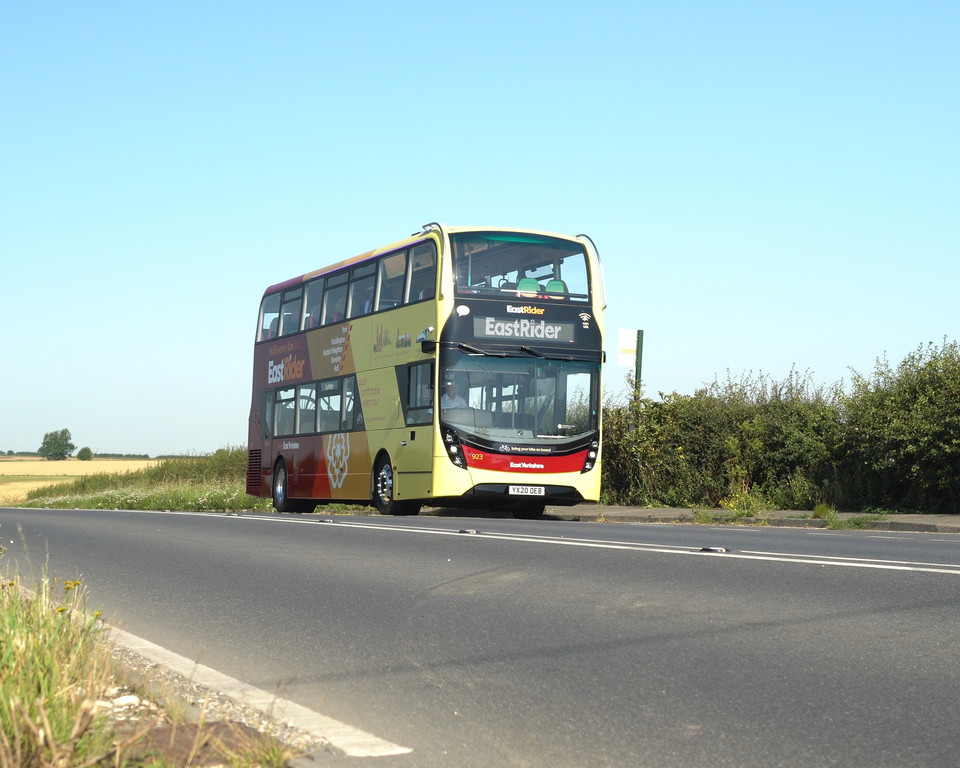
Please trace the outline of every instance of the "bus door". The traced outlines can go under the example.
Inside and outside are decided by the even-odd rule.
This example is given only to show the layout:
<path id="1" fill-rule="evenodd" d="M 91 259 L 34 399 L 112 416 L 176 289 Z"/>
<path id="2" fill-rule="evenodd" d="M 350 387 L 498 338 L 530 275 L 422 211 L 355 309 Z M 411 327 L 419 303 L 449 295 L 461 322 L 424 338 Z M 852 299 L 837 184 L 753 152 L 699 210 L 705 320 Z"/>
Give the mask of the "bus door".
<path id="1" fill-rule="evenodd" d="M 397 468 L 396 491 L 398 499 L 429 498 L 432 494 L 434 426 L 434 393 L 435 367 L 433 359 L 396 367 L 405 427 L 400 434 L 393 458 Z"/>

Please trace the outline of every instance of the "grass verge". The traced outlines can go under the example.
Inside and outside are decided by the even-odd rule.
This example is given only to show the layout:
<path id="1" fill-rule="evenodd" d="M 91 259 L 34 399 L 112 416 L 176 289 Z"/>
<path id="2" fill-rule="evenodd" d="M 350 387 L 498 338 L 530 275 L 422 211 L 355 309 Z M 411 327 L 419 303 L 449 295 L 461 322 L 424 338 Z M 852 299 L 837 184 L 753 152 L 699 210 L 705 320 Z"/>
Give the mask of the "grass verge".
<path id="1" fill-rule="evenodd" d="M 117 749 L 102 717 L 97 716 L 95 706 L 97 692 L 104 690 L 111 684 L 110 658 L 99 643 L 100 631 L 97 617 L 78 619 L 78 606 L 83 597 L 77 581 L 55 582 L 44 578 L 31 596 L 26 595 L 18 578 L 4 577 L 0 596 L 0 660 L 4 672 L 0 686 L 0 766 L 6 767 L 96 764 L 115 755 Z"/>
<path id="2" fill-rule="evenodd" d="M 816 504 L 812 517 L 823 520 L 825 528 L 833 530 L 863 530 L 871 527 L 871 523 L 881 521 L 886 518 L 887 513 L 883 511 L 874 514 L 858 515 L 842 515 L 825 503 Z"/>
<path id="3" fill-rule="evenodd" d="M 885 518 L 883 514 L 861 515 L 842 517 L 834 513 L 826 517 L 826 528 L 833 530 L 863 530 L 871 527 L 871 523 L 881 521 Z"/>
<path id="4" fill-rule="evenodd" d="M 29 492 L 22 506 L 31 507 L 105 509 L 145 509 L 198 511 L 251 509 L 266 510 L 271 507 L 270 499 L 248 496 L 245 491 L 246 453 L 245 448 L 223 448 L 210 455 L 177 457 L 160 460 L 151 466 L 132 472 L 90 474 L 67 482 L 46 486 Z"/>
<path id="5" fill-rule="evenodd" d="M 99 615 L 85 613 L 85 591 L 79 581 L 62 581 L 44 576 L 31 593 L 25 590 L 19 576 L 4 576 L 0 584 L 0 661 L 4 673 L 0 679 L 0 768 L 93 768 L 97 766 L 136 768 L 175 768 L 216 764 L 240 768 L 283 768 L 296 753 L 271 738 L 220 723 L 208 727 L 201 723 L 189 728 L 178 722 L 165 722 L 151 715 L 120 729 L 111 719 L 107 692 L 116 687 L 117 672 Z M 189 740 L 183 745 L 185 732 Z"/>

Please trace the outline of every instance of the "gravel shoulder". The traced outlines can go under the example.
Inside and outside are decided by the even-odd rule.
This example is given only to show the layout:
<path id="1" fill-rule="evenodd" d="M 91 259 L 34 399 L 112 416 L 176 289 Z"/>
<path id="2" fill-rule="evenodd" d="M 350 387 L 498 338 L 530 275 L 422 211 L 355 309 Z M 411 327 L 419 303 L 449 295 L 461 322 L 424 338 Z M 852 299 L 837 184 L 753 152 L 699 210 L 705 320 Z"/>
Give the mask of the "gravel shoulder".
<path id="1" fill-rule="evenodd" d="M 287 723 L 274 719 L 270 713 L 241 704 L 222 693 L 199 684 L 118 644 L 113 644 L 112 654 L 118 670 L 118 684 L 99 705 L 111 710 L 111 719 L 120 735 L 124 736 L 149 727 L 148 734 L 138 743 L 134 754 L 161 753 L 176 765 L 217 766 L 225 764 L 225 754 L 238 752 L 257 740 L 267 738 L 285 746 L 293 757 L 286 763 L 294 767 L 304 755 L 320 756 L 325 752 L 336 753 L 329 745 Z"/>

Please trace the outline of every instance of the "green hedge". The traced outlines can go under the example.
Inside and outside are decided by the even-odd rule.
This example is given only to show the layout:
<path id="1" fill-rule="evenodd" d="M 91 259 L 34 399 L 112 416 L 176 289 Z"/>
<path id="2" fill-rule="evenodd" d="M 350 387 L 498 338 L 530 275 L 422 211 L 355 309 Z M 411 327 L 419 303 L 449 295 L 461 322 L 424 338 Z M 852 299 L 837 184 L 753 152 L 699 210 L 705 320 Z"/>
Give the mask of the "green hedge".
<path id="1" fill-rule="evenodd" d="M 957 512 L 960 479 L 960 349 L 954 341 L 919 347 L 894 370 L 882 359 L 871 377 L 854 373 L 851 390 L 814 385 L 810 375 L 792 371 L 782 382 L 754 374 L 715 383 L 690 395 L 661 394 L 659 400 L 639 397 L 628 403 L 609 404 L 604 408 L 603 471 L 604 500 L 610 504 L 811 509 L 820 502 L 851 509 L 886 508 Z"/>
<path id="2" fill-rule="evenodd" d="M 854 376 L 851 396 L 846 400 L 844 440 L 836 459 L 843 481 L 839 502 L 856 507 L 875 506 L 957 513 L 960 494 L 960 349 L 957 342 L 945 342 L 939 347 L 932 344 L 921 346 L 905 358 L 894 371 L 885 360 L 878 360 L 873 377 Z"/>

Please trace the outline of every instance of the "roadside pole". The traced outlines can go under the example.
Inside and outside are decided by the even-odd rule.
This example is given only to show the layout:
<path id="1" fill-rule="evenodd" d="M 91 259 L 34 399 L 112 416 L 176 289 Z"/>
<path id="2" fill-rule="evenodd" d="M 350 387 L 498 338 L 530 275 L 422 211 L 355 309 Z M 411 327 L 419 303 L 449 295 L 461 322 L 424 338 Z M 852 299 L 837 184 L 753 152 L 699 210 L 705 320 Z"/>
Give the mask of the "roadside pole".
<path id="1" fill-rule="evenodd" d="M 642 378 L 642 360 L 644 331 L 633 329 L 620 329 L 618 351 L 618 365 L 624 367 L 633 367 L 635 375 L 633 399 L 637 399 L 640 393 Z"/>

